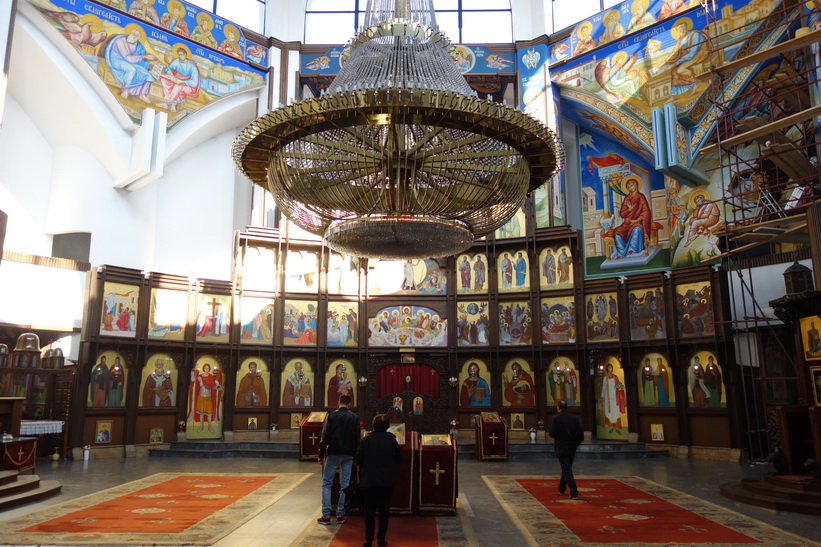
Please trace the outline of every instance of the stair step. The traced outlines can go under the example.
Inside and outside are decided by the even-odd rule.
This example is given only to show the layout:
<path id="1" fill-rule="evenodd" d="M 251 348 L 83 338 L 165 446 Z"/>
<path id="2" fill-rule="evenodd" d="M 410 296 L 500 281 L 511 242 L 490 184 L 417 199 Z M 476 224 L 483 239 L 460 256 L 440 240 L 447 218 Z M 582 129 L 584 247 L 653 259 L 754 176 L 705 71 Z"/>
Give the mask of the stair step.
<path id="1" fill-rule="evenodd" d="M 0 485 L 4 485 L 6 484 L 13 483 L 18 479 L 16 479 L 19 474 L 18 471 L 10 470 L 6 470 L 4 471 L 0 471 Z"/>
<path id="2" fill-rule="evenodd" d="M 762 494 L 776 498 L 803 502 L 814 503 L 821 505 L 821 491 L 806 491 L 794 488 L 785 487 L 781 485 L 764 480 L 753 478 L 742 479 L 741 483 L 744 487 L 753 492 Z"/>
<path id="3" fill-rule="evenodd" d="M 784 476 L 780 476 L 773 473 L 768 473 L 764 475 L 764 479 L 766 482 L 782 488 L 805 492 L 812 492 L 821 494 L 821 481 L 813 480 L 808 476 L 802 476 L 800 480 L 795 480 L 797 477 L 791 479 Z"/>
<path id="4" fill-rule="evenodd" d="M 31 474 L 29 475 L 18 475 L 16 481 L 4 484 L 0 484 L 0 498 L 1 498 L 37 488 L 40 483 L 40 477 L 37 475 Z"/>
<path id="5" fill-rule="evenodd" d="M 757 492 L 750 489 L 743 482 L 733 482 L 722 484 L 720 487 L 721 494 L 735 501 L 779 511 L 787 511 L 808 514 L 821 515 L 821 503 L 811 503 L 803 501 L 799 501 L 789 500 Z"/>
<path id="6" fill-rule="evenodd" d="M 63 485 L 58 481 L 52 480 L 41 480 L 36 488 L 31 490 L 0 498 L 0 511 L 4 511 L 16 507 L 31 503 L 59 494 Z"/>

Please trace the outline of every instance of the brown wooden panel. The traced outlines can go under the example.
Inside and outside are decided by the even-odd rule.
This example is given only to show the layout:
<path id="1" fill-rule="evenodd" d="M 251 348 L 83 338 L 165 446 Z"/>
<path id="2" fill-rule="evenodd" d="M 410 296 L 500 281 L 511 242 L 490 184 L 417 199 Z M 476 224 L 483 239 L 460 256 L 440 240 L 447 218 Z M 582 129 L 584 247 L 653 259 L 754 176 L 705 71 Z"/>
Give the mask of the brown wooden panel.
<path id="1" fill-rule="evenodd" d="M 690 446 L 697 446 L 731 448 L 731 442 L 729 428 L 729 419 L 725 414 L 718 415 L 693 415 L 689 416 Z"/>

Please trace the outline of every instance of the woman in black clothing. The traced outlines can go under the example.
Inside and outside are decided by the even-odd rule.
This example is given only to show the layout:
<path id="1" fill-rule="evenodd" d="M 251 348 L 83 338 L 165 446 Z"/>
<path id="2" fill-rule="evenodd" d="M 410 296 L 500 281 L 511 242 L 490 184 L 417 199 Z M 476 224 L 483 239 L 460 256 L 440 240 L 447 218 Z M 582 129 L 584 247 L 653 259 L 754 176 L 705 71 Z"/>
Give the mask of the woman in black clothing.
<path id="1" fill-rule="evenodd" d="M 360 441 L 355 459 L 359 470 L 360 487 L 365 519 L 365 547 L 370 547 L 373 541 L 376 510 L 379 509 L 379 524 L 377 540 L 379 546 L 387 545 L 386 537 L 392 491 L 397 482 L 397 466 L 403 459 L 401 449 L 394 435 L 388 432 L 389 420 L 386 414 L 379 414 L 372 419 L 373 431 Z"/>

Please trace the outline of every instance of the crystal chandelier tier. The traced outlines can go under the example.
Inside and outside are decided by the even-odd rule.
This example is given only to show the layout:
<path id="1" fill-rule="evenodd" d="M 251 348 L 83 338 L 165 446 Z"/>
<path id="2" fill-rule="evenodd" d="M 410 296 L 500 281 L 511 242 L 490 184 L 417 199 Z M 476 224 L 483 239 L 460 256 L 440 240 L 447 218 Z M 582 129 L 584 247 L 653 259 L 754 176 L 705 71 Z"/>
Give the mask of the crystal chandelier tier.
<path id="1" fill-rule="evenodd" d="M 350 55 L 331 85 L 320 97 L 307 99 L 282 107 L 255 120 L 240 133 L 233 146 L 233 159 L 240 170 L 254 182 L 270 189 L 281 211 L 299 227 L 323 237 L 328 246 L 342 253 L 374 258 L 422 258 L 455 255 L 472 246 L 474 239 L 501 227 L 518 211 L 528 193 L 546 182 L 562 167 L 564 150 L 554 133 L 537 119 L 494 101 L 479 99 L 459 71 L 449 52 L 454 48 L 437 27 L 431 0 L 369 0 L 363 30 L 350 43 Z"/>

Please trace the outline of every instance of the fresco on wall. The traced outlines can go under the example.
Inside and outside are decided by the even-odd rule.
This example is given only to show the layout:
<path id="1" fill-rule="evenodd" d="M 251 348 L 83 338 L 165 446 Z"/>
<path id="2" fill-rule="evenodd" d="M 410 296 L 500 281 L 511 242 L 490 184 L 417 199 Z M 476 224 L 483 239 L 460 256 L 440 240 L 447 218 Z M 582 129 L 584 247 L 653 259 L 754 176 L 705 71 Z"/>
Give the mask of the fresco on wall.
<path id="1" fill-rule="evenodd" d="M 276 266 L 276 250 L 266 247 L 253 247 L 249 246 L 244 248 L 242 260 L 242 277 L 241 282 L 243 290 L 267 291 L 272 292 L 276 290 L 276 282 L 278 277 Z"/>
<path id="2" fill-rule="evenodd" d="M 315 346 L 317 342 L 317 301 L 286 300 L 284 304 L 284 312 L 282 329 L 283 333 L 283 341 L 284 345 L 308 346 Z"/>
<path id="3" fill-rule="evenodd" d="M 627 440 L 628 433 L 627 399 L 624 378 L 624 372 L 618 359 L 612 356 L 605 356 L 598 366 L 594 386 L 594 393 L 597 397 L 596 412 L 596 435 L 597 439 L 622 440 Z"/>
<path id="4" fill-rule="evenodd" d="M 821 359 L 821 334 L 819 334 L 819 327 L 821 327 L 821 316 L 815 315 L 814 316 L 804 317 L 800 319 L 800 329 L 802 336 L 802 346 L 805 359 L 810 360 L 814 360 Z"/>
<path id="5" fill-rule="evenodd" d="M 328 294 L 344 295 L 359 295 L 359 281 L 360 263 L 359 258 L 348 255 L 342 255 L 338 253 L 332 252 L 329 259 L 327 283 L 328 289 Z"/>
<path id="6" fill-rule="evenodd" d="M 688 387 L 688 403 L 691 408 L 726 408 L 726 400 L 722 378 L 722 370 L 714 355 L 707 351 L 698 351 L 692 357 L 687 371 Z"/>
<path id="7" fill-rule="evenodd" d="M 465 254 L 457 256 L 456 267 L 459 278 L 457 284 L 457 294 L 487 294 L 488 290 L 487 283 L 487 256 L 483 253 L 478 253 L 474 255 Z"/>
<path id="8" fill-rule="evenodd" d="M 457 344 L 461 346 L 486 346 L 489 342 L 489 327 L 490 323 L 488 311 L 488 301 L 461 301 L 457 303 L 457 311 L 458 317 L 456 325 Z"/>
<path id="9" fill-rule="evenodd" d="M 549 247 L 542 250 L 539 255 L 540 288 L 543 290 L 552 290 L 573 288 L 573 261 L 570 249 L 566 244 L 561 246 Z"/>
<path id="10" fill-rule="evenodd" d="M 532 344 L 533 328 L 531 309 L 529 300 L 522 300 L 520 301 L 500 302 L 498 306 L 499 312 L 499 320 L 498 324 L 500 345 L 528 345 Z"/>
<path id="11" fill-rule="evenodd" d="M 269 345 L 273 343 L 274 325 L 274 299 L 258 298 L 243 296 L 240 300 L 241 327 L 240 338 L 240 344 L 262 344 Z"/>
<path id="12" fill-rule="evenodd" d="M 434 259 L 409 259 L 407 260 L 378 260 L 372 266 L 369 262 L 368 285 L 368 294 L 373 295 L 402 294 L 441 295 L 447 294 L 447 269 L 443 267 Z"/>
<path id="13" fill-rule="evenodd" d="M 339 397 L 346 394 L 352 398 L 351 405 L 356 406 L 355 389 L 358 380 L 355 368 L 350 361 L 346 359 L 335 359 L 329 366 L 326 372 L 327 384 L 325 406 L 335 408 L 339 407 Z"/>
<path id="14" fill-rule="evenodd" d="M 205 355 L 197 359 L 195 366 L 191 371 L 188 398 L 186 435 L 187 439 L 195 440 L 200 439 L 222 439 L 223 422 L 224 390 L 225 384 L 223 370 L 219 360 L 211 355 Z"/>
<path id="15" fill-rule="evenodd" d="M 157 353 L 149 356 L 141 371 L 140 396 L 140 406 L 148 408 L 174 408 L 176 404 L 178 377 L 178 370 L 173 358 L 163 353 Z"/>
<path id="16" fill-rule="evenodd" d="M 631 290 L 627 299 L 630 322 L 630 339 L 635 340 L 649 340 L 665 338 L 665 314 L 663 293 L 660 287 L 655 288 Z"/>
<path id="17" fill-rule="evenodd" d="M 572 295 L 564 297 L 542 298 L 540 307 L 541 323 L 541 336 L 542 342 L 546 344 L 555 343 L 574 343 L 576 339 L 575 310 L 574 298 Z"/>
<path id="18" fill-rule="evenodd" d="M 359 330 L 358 315 L 356 311 L 358 304 L 357 302 L 329 302 L 327 314 L 327 332 L 326 334 L 328 346 L 358 346 L 359 338 Z"/>
<path id="19" fill-rule="evenodd" d="M 267 408 L 269 403 L 268 390 L 270 383 L 270 373 L 266 364 L 263 360 L 258 357 L 249 357 L 244 360 L 236 373 L 236 386 L 235 407 L 239 408 L 246 407 L 256 407 Z"/>
<path id="20" fill-rule="evenodd" d="M 524 237 L 527 226 L 526 225 L 526 215 L 524 209 L 520 208 L 512 218 L 495 232 L 496 239 L 506 239 L 511 238 Z"/>
<path id="21" fill-rule="evenodd" d="M 152 288 L 151 293 L 151 300 L 149 312 L 148 338 L 180 341 L 184 339 L 188 305 L 188 293 L 184 291 Z"/>
<path id="22" fill-rule="evenodd" d="M 460 393 L 459 400 L 459 405 L 463 407 L 488 407 L 492 405 L 491 387 L 489 382 L 490 376 L 486 363 L 480 359 L 469 359 L 463 363 L 459 376 Z"/>
<path id="23" fill-rule="evenodd" d="M 186 38 L 186 32 L 173 33 L 170 29 L 175 28 L 179 30 L 193 28 L 195 21 L 177 0 L 133 0 L 128 9 L 139 18 L 89 2 L 72 0 L 28 0 L 43 16 L 74 48 L 101 78 L 133 121 L 140 123 L 142 110 L 148 106 L 168 113 L 168 129 L 186 117 L 216 100 L 264 85 L 265 73 L 242 62 L 243 52 L 237 41 L 243 38 L 234 24 L 216 28 L 218 19 L 214 19 L 215 26 L 212 30 L 225 38 L 216 52 Z M 142 24 L 140 17 L 150 21 L 163 29 Z"/>
<path id="24" fill-rule="evenodd" d="M 203 342 L 226 343 L 230 339 L 231 311 L 231 296 L 204 293 L 198 295 L 198 313 L 195 328 L 195 333 L 197 340 Z"/>
<path id="25" fill-rule="evenodd" d="M 502 406 L 524 407 L 535 406 L 535 385 L 532 374 L 532 369 L 529 363 L 523 359 L 516 358 L 509 361 L 505 366 L 502 376 L 503 397 Z"/>
<path id="26" fill-rule="evenodd" d="M 316 293 L 318 290 L 319 272 L 319 264 L 317 252 L 305 251 L 288 251 L 285 266 L 285 290 L 289 293 Z"/>
<path id="27" fill-rule="evenodd" d="M 416 346 L 447 346 L 447 319 L 440 316 L 437 311 L 425 307 L 405 305 L 406 306 L 394 306 L 380 309 L 375 316 L 368 318 L 369 332 L 369 347 L 387 346 L 405 347 Z"/>
<path id="28" fill-rule="evenodd" d="M 674 376 L 665 357 L 658 353 L 652 352 L 644 355 L 640 360 L 640 364 L 636 371 L 638 390 L 639 407 L 668 407 L 675 406 L 675 394 L 673 382 Z"/>
<path id="29" fill-rule="evenodd" d="M 99 332 L 101 336 L 117 336 L 133 338 L 136 336 L 139 296 L 139 287 L 120 283 L 105 282 L 103 291 L 101 317 L 101 323 Z"/>
<path id="30" fill-rule="evenodd" d="M 125 388 L 128 376 L 128 371 L 124 357 L 116 351 L 105 351 L 99 354 L 95 363 L 91 370 L 87 404 L 88 408 L 113 407 L 126 407 L 126 393 Z"/>
<path id="31" fill-rule="evenodd" d="M 311 365 L 302 359 L 293 359 L 287 363 L 282 372 L 281 383 L 281 405 L 284 407 L 312 407 L 314 403 L 314 374 Z"/>
<path id="32" fill-rule="evenodd" d="M 517 292 L 529 290 L 529 256 L 525 249 L 518 250 L 509 252 L 505 251 L 498 254 L 497 266 L 498 292 Z"/>
<path id="33" fill-rule="evenodd" d="M 579 406 L 579 391 L 578 372 L 573 360 L 567 357 L 559 356 L 554 359 L 550 364 L 546 373 L 547 401 L 549 405 L 556 406 L 557 402 L 562 399 L 566 401 L 569 407 Z"/>
<path id="34" fill-rule="evenodd" d="M 713 314 L 711 290 L 709 282 L 699 282 L 690 284 L 676 285 L 675 290 L 678 335 L 683 338 L 688 338 L 711 335 L 715 332 Z"/>
<path id="35" fill-rule="evenodd" d="M 619 339 L 618 307 L 616 298 L 617 294 L 613 293 L 605 293 L 586 296 L 585 303 L 586 334 L 588 342 L 599 341 L 615 341 Z"/>

